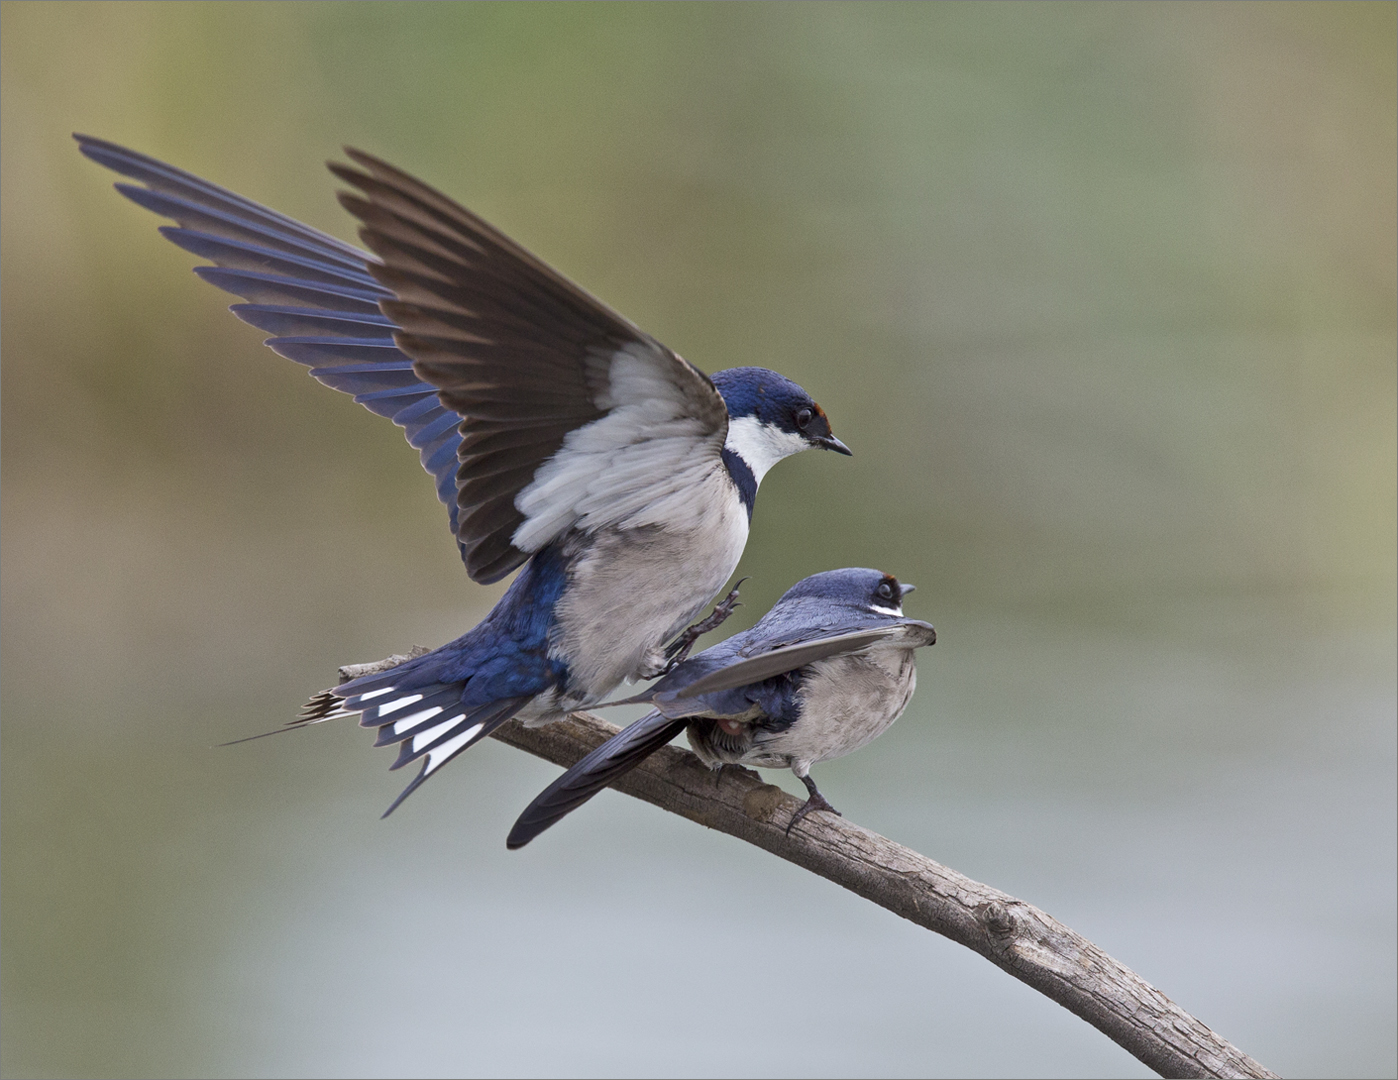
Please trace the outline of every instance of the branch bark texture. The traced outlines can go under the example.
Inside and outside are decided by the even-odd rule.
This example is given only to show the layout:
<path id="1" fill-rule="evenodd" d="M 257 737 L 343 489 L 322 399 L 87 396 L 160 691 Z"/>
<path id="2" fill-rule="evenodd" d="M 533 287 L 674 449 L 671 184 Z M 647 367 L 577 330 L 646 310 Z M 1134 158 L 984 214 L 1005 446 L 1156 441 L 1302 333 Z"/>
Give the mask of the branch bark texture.
<path id="1" fill-rule="evenodd" d="M 716 776 L 688 751 L 669 745 L 612 786 L 622 792 L 748 842 L 834 882 L 915 923 L 964 945 L 1087 1021 L 1155 1071 L 1166 1077 L 1272 1077 L 1276 1076 L 1083 937 L 1030 904 L 972 880 L 924 856 L 829 813 L 808 815 L 787 836 L 784 829 L 801 802 L 746 768 L 728 765 Z M 514 720 L 494 733 L 494 738 L 568 768 L 620 729 L 590 714 L 575 714 L 567 720 L 532 729 Z"/>
<path id="2" fill-rule="evenodd" d="M 916 852 L 841 818 L 824 813 L 807 815 L 787 836 L 786 826 L 802 803 L 748 769 L 731 765 L 715 774 L 687 750 L 668 745 L 612 785 L 617 790 L 752 844 L 834 882 L 907 919 L 971 949 L 1088 1022 L 1163 1077 L 1276 1078 L 1275 1074 L 1232 1045 L 1144 980 L 1084 938 L 1034 906 L 968 878 Z M 590 713 L 577 713 L 564 720 L 533 729 L 513 720 L 492 734 L 495 739 L 568 768 L 620 730 Z M 341 682 L 392 667 L 429 650 L 418 648 L 376 663 L 341 667 Z"/>

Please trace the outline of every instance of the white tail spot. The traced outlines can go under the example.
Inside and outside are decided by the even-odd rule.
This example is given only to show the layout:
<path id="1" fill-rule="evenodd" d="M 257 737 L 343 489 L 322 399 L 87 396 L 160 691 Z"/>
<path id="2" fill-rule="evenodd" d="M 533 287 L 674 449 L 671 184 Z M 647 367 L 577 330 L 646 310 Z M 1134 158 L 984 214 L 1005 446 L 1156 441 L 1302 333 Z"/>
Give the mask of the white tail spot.
<path id="1" fill-rule="evenodd" d="M 430 774 L 479 733 L 484 728 L 484 723 L 478 723 L 434 749 L 428 752 L 428 762 L 426 774 Z"/>
<path id="2" fill-rule="evenodd" d="M 389 686 L 381 689 L 375 690 L 358 696 L 361 702 L 370 700 L 393 691 L 396 687 Z"/>
<path id="3" fill-rule="evenodd" d="M 381 717 L 422 700 L 424 694 L 416 694 L 402 698 L 398 700 L 378 707 L 378 716 Z"/>
<path id="4" fill-rule="evenodd" d="M 464 714 L 458 714 L 414 736 L 413 741 L 413 752 L 419 751 L 444 734 L 464 718 Z"/>
<path id="5" fill-rule="evenodd" d="M 398 721 L 393 725 L 394 734 L 404 734 L 417 724 L 430 718 L 444 711 L 443 707 L 438 706 L 430 709 L 420 711 Z"/>

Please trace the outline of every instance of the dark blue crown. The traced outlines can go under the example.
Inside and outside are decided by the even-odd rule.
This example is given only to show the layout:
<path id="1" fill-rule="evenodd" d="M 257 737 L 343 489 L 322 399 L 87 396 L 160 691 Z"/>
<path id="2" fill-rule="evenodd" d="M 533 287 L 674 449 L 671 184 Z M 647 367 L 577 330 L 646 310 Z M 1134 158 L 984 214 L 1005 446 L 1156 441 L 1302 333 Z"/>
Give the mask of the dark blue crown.
<path id="1" fill-rule="evenodd" d="M 875 569 L 865 568 L 844 568 L 811 575 L 792 586 L 778 601 L 779 605 L 792 601 L 811 599 L 863 608 L 871 604 L 882 607 L 900 607 L 902 591 L 911 587 L 901 586 L 893 576 Z M 891 586 L 892 596 L 883 597 L 878 594 L 879 586 L 886 582 Z"/>
<path id="2" fill-rule="evenodd" d="M 723 398 L 730 417 L 754 416 L 762 422 L 790 431 L 797 431 L 793 416 L 803 408 L 818 410 L 818 406 L 802 387 L 776 372 L 761 367 L 739 367 L 716 372 L 710 377 Z"/>

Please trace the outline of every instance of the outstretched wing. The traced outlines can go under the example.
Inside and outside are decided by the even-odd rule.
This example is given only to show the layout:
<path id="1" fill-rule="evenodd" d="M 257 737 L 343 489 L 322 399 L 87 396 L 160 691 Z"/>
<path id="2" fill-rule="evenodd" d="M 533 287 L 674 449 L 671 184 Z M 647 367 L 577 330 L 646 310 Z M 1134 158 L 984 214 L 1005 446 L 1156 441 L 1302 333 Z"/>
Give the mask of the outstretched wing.
<path id="1" fill-rule="evenodd" d="M 882 642 L 900 641 L 912 647 L 933 644 L 936 638 L 934 627 L 920 620 L 901 619 L 869 627 L 818 631 L 797 641 L 788 640 L 746 656 L 743 649 L 730 651 L 719 666 L 695 664 L 692 675 L 683 664 L 654 687 L 653 704 L 670 716 L 688 715 L 687 709 L 697 697 L 758 683 L 829 657 L 856 652 Z M 705 653 L 694 659 L 703 660 Z"/>
<path id="2" fill-rule="evenodd" d="M 665 745 L 686 726 L 687 720 L 671 720 L 654 711 L 627 727 L 580 760 L 531 802 L 514 825 L 507 839 L 507 849 L 517 849 L 523 846 Z"/>
<path id="3" fill-rule="evenodd" d="M 310 367 L 312 376 L 402 426 L 436 484 L 470 575 L 481 583 L 498 580 L 566 530 L 681 521 L 695 512 L 694 487 L 720 465 L 728 417 L 721 397 L 706 376 L 471 213 L 385 163 L 351 152 L 368 173 L 332 166 L 369 197 L 342 196 L 342 202 L 365 221 L 364 237 L 386 262 L 181 170 L 111 143 L 75 135 L 85 156 L 141 183 L 116 185 L 131 200 L 179 224 L 161 230 L 170 240 L 216 265 L 196 268 L 202 278 L 249 301 L 231 308 L 238 317 L 274 335 L 267 342 L 276 352 Z"/>
<path id="4" fill-rule="evenodd" d="M 364 194 L 341 194 L 341 203 L 364 223 L 360 237 L 383 260 L 368 269 L 394 296 L 379 305 L 399 328 L 393 337 L 420 377 L 438 387 L 443 404 L 463 416 L 458 479 L 458 534 L 473 578 L 494 581 L 567 530 L 633 526 L 685 519 L 695 513 L 693 491 L 720 464 L 728 417 L 722 398 L 701 372 L 469 211 L 424 184 L 368 154 L 345 151 L 363 171 L 331 164 L 332 171 Z"/>
<path id="5" fill-rule="evenodd" d="M 179 224 L 159 230 L 172 242 L 215 265 L 197 267 L 195 273 L 216 286 L 250 301 L 230 308 L 239 318 L 271 334 L 266 344 L 283 356 L 308 366 L 314 377 L 402 427 L 448 509 L 453 535 L 458 529 L 457 478 L 460 415 L 441 403 L 437 387 L 421 380 L 393 340 L 394 325 L 380 310 L 379 301 L 391 294 L 367 273 L 371 255 L 188 173 L 106 141 L 75 134 L 83 155 L 140 184 L 117 183 L 117 190 L 134 202 Z"/>

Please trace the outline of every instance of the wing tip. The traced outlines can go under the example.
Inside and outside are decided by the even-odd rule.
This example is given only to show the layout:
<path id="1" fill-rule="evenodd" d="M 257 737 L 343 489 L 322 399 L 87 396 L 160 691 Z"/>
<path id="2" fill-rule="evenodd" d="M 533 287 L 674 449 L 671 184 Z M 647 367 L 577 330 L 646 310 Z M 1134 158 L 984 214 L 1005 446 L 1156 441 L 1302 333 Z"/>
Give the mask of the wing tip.
<path id="1" fill-rule="evenodd" d="M 532 827 L 532 823 L 525 825 L 522 817 L 512 828 L 506 839 L 506 849 L 512 851 L 521 849 L 539 835 L 544 830 Z"/>

